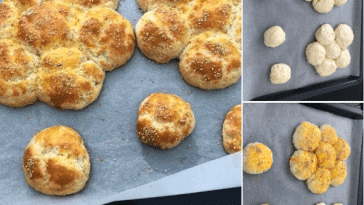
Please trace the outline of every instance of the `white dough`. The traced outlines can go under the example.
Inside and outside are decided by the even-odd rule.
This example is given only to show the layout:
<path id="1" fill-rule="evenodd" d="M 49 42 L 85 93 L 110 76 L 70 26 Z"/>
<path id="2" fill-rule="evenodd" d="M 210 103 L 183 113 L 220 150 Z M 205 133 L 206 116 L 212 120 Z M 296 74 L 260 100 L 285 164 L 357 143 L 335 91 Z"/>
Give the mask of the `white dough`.
<path id="1" fill-rule="evenodd" d="M 318 42 L 323 45 L 328 45 L 335 41 L 335 33 L 331 25 L 327 24 L 324 24 L 316 31 L 315 36 Z"/>
<path id="2" fill-rule="evenodd" d="M 332 10 L 333 6 L 334 6 L 335 0 L 313 0 L 312 3 L 312 5 L 315 11 L 317 11 L 319 13 L 327 13 Z"/>
<path id="3" fill-rule="evenodd" d="M 347 1 L 348 0 L 335 0 L 335 6 L 340 6 L 344 5 Z"/>
<path id="4" fill-rule="evenodd" d="M 326 46 L 325 47 L 326 54 L 326 58 L 334 60 L 338 58 L 340 54 L 342 49 L 340 47 L 336 42 L 337 41 L 333 41 L 332 43 Z"/>
<path id="5" fill-rule="evenodd" d="M 338 44 L 342 49 L 346 49 L 348 46 L 352 44 L 354 37 L 354 35 L 352 30 L 349 25 L 343 24 L 339 24 L 335 29 L 336 38 L 335 39 Z"/>
<path id="6" fill-rule="evenodd" d="M 351 57 L 349 52 L 348 49 L 344 49 L 346 50 L 342 50 L 339 56 L 336 60 L 336 64 L 338 68 L 343 68 L 347 67 L 350 63 L 351 61 Z"/>
<path id="7" fill-rule="evenodd" d="M 273 48 L 278 46 L 282 44 L 285 40 L 285 33 L 281 27 L 278 26 L 274 26 L 268 29 L 264 32 L 264 43 L 267 47 L 271 47 Z"/>
<path id="8" fill-rule="evenodd" d="M 325 52 L 326 54 L 325 47 L 321 45 L 321 44 L 317 42 L 312 42 L 314 43 L 310 43 L 306 48 L 306 58 L 309 64 L 314 65 L 314 66 L 317 65 L 321 64 L 325 58 Z"/>
<path id="9" fill-rule="evenodd" d="M 290 67 L 286 64 L 280 63 L 281 64 L 276 64 L 272 66 L 270 75 L 270 79 L 271 83 L 276 84 L 283 84 L 287 82 L 291 77 L 291 71 Z"/>
<path id="10" fill-rule="evenodd" d="M 334 73 L 335 72 L 337 67 L 334 60 L 329 59 L 325 59 L 320 65 L 314 66 L 316 70 L 316 71 L 321 77 L 325 77 L 330 75 Z"/>

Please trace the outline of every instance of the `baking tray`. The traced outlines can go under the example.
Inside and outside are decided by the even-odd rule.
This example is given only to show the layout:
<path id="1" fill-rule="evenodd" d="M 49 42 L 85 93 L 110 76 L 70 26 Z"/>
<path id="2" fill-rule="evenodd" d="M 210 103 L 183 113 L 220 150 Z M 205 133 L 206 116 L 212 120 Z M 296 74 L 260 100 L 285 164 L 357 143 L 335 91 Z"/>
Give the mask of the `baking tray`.
<path id="1" fill-rule="evenodd" d="M 362 205 L 363 190 L 362 181 L 363 177 L 362 170 L 363 150 L 363 116 L 362 111 L 346 105 L 338 104 L 306 104 L 278 103 L 266 104 L 244 103 L 244 126 L 243 131 L 244 135 L 243 142 L 244 147 L 249 143 L 257 141 L 265 144 L 272 149 L 274 162 L 272 168 L 268 171 L 259 175 L 251 175 L 243 173 L 244 180 L 243 191 L 244 204 L 256 205 L 265 203 L 272 204 L 288 205 L 292 204 L 303 205 L 313 205 L 319 202 L 323 202 L 327 204 L 331 204 L 339 202 L 343 204 L 355 204 Z M 308 189 L 304 181 L 297 180 L 290 172 L 288 162 L 290 157 L 295 150 L 292 143 L 292 136 L 297 125 L 303 121 L 308 121 L 318 125 L 325 123 L 332 125 L 336 130 L 338 135 L 346 139 L 351 146 L 352 150 L 351 154 L 346 161 L 348 168 L 348 175 L 343 184 L 337 187 L 331 187 L 323 194 L 319 195 L 311 193 Z"/>
<path id="2" fill-rule="evenodd" d="M 221 140 L 222 125 L 226 115 L 231 108 L 241 102 L 241 81 L 225 89 L 209 91 L 202 90 L 189 85 L 184 81 L 178 70 L 178 60 L 167 64 L 157 64 L 147 58 L 136 48 L 132 58 L 123 66 L 111 72 L 107 72 L 103 87 L 97 100 L 86 108 L 78 111 L 68 110 L 61 111 L 41 102 L 21 108 L 13 108 L 0 105 L 0 140 L 4 143 L 0 143 L 0 188 L 1 204 L 97 204 L 110 202 L 114 200 L 125 200 L 172 195 L 237 187 L 241 187 L 241 178 L 240 153 L 233 155 L 227 155 L 224 151 Z M 61 124 L 75 128 L 83 138 L 90 154 L 91 162 L 90 178 L 84 190 L 77 194 L 65 197 L 51 197 L 36 192 L 27 185 L 20 167 L 24 149 L 35 133 L 50 126 Z M 175 148 L 163 151 L 155 149 L 141 143 L 137 136 L 136 127 L 137 115 L 139 104 L 149 95 L 155 92 L 162 92 L 176 94 L 191 104 L 196 120 L 196 127 L 190 136 L 185 139 Z M 121 0 L 119 4 L 118 11 L 135 26 L 142 14 L 135 0 Z M 183 183 L 186 179 L 178 178 L 179 174 L 195 179 L 196 172 L 204 174 L 203 181 L 196 180 L 182 187 L 177 183 Z M 221 181 L 207 180 L 208 176 L 217 176 L 213 169 L 217 166 L 221 166 L 220 172 L 228 174 Z M 160 187 L 143 192 L 138 191 L 144 186 Z M 223 163 L 231 162 L 229 166 Z"/>
<path id="3" fill-rule="evenodd" d="M 363 34 L 363 1 L 349 1 L 344 5 L 340 7 L 334 6 L 333 10 L 326 14 L 320 14 L 313 10 L 311 2 L 299 1 L 282 1 L 244 1 L 243 37 L 244 41 L 244 50 L 243 54 L 244 60 L 243 67 L 244 87 L 244 101 L 301 101 L 319 95 L 351 87 L 359 84 L 363 85 Z M 324 78 L 319 77 L 313 67 L 306 62 L 304 51 L 307 44 L 314 41 L 314 33 L 322 23 L 328 23 L 334 27 L 341 23 L 345 23 L 351 26 L 354 31 L 355 37 L 353 44 L 349 46 L 349 50 L 352 56 L 352 63 L 346 68 L 337 70 L 333 75 Z M 266 29 L 274 25 L 282 25 L 286 33 L 286 41 L 281 46 L 272 49 L 264 46 L 263 41 L 263 34 Z M 269 77 L 270 67 L 276 63 L 286 63 L 292 67 L 292 78 L 286 84 L 280 85 L 274 85 L 269 82 Z M 250 27 L 256 25 L 250 25 L 249 20 L 253 20 L 255 24 L 259 24 L 258 32 Z M 252 5 L 256 6 L 260 4 L 260 8 L 248 8 Z M 257 56 L 255 61 L 250 60 L 252 55 Z M 252 41 L 255 46 L 250 46 L 248 41 Z M 303 34 L 292 33 L 292 29 Z M 345 101 L 345 97 L 336 100 Z M 259 15 L 264 16 L 254 21 Z M 267 12 L 261 15 L 262 10 Z M 254 72 L 246 71 L 248 70 L 254 70 Z M 278 7 L 283 4 L 283 8 Z M 290 11 L 293 8 L 297 10 Z M 355 11 L 350 10 L 353 7 Z M 358 102 L 363 99 L 357 99 Z M 279 14 L 275 10 L 279 10 Z M 259 35 L 256 37 L 251 35 Z M 263 55 L 265 59 L 261 59 Z M 298 71 L 303 69 L 306 71 Z"/>

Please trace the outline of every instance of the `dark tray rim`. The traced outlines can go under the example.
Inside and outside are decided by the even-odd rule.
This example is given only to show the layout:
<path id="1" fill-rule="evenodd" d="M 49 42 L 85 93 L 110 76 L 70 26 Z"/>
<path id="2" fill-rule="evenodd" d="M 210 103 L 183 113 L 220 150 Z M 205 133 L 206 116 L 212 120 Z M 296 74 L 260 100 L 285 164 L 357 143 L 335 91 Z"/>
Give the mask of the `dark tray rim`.
<path id="1" fill-rule="evenodd" d="M 306 99 L 328 93 L 333 92 L 340 90 L 358 85 L 363 83 L 363 72 L 364 50 L 363 44 L 364 34 L 363 26 L 364 18 L 364 3 L 362 0 L 362 7 L 361 36 L 361 40 L 360 44 L 361 48 L 361 54 L 360 61 L 359 76 L 355 76 L 351 75 L 347 77 L 340 78 L 325 82 L 310 85 L 295 89 L 278 92 L 254 98 L 250 101 L 303 101 Z M 361 99 L 357 101 L 363 101 Z"/>

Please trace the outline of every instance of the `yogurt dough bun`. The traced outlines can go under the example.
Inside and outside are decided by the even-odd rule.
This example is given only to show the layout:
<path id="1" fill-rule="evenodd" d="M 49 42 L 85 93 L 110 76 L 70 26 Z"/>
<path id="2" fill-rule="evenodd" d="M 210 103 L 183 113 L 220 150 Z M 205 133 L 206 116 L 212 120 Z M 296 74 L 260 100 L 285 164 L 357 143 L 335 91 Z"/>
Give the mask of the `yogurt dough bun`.
<path id="1" fill-rule="evenodd" d="M 334 129 L 331 125 L 325 124 L 321 125 L 320 127 L 322 139 L 322 141 L 330 144 L 333 145 L 338 141 L 338 137 L 335 128 Z"/>
<path id="2" fill-rule="evenodd" d="M 317 159 L 316 155 L 310 152 L 305 151 L 301 150 L 296 150 L 289 160 L 290 170 L 293 176 L 294 176 L 299 180 L 305 180 L 316 170 L 317 164 Z"/>
<path id="3" fill-rule="evenodd" d="M 345 162 L 340 160 L 338 160 L 335 162 L 335 166 L 331 169 L 330 168 L 331 176 L 331 186 L 336 186 L 340 185 L 345 181 L 347 174 L 347 166 Z"/>
<path id="4" fill-rule="evenodd" d="M 90 168 L 90 160 L 89 155 L 85 147 L 82 139 L 76 131 L 69 127 L 59 125 L 47 128 L 37 133 L 26 147 L 22 161 L 22 169 L 24 173 L 26 181 L 31 187 L 38 191 L 48 195 L 61 196 L 73 194 L 82 190 L 89 178 Z"/>
<path id="5" fill-rule="evenodd" d="M 287 82 L 291 77 L 291 69 L 287 64 L 279 63 L 281 64 L 276 64 L 272 66 L 270 75 L 270 79 L 271 83 L 276 84 L 283 84 Z"/>
<path id="6" fill-rule="evenodd" d="M 192 132 L 195 127 L 195 123 L 196 123 L 194 115 L 189 103 L 181 98 L 175 95 L 163 93 L 153 93 L 141 102 L 140 107 L 139 107 L 137 123 L 137 133 L 140 139 L 143 143 L 155 148 L 162 149 L 170 149 L 176 146 Z"/>
<path id="7" fill-rule="evenodd" d="M 242 121 L 241 106 L 241 104 L 238 104 L 231 109 L 226 116 L 223 125 L 222 138 L 225 151 L 226 152 L 230 154 L 233 153 L 237 152 L 241 150 L 241 143 L 242 137 L 241 132 L 242 124 L 241 126 Z"/>
<path id="8" fill-rule="evenodd" d="M 313 193 L 317 194 L 321 194 L 327 191 L 327 190 L 330 186 L 331 180 L 331 174 L 329 170 L 321 168 L 318 168 L 306 181 L 308 189 Z"/>
<path id="9" fill-rule="evenodd" d="M 331 25 L 327 24 L 324 24 L 316 31 L 315 36 L 317 41 L 322 45 L 328 45 L 335 41 L 335 33 Z"/>
<path id="10" fill-rule="evenodd" d="M 331 11 L 335 3 L 335 0 L 312 0 L 312 5 L 315 11 L 317 11 L 319 13 L 327 13 Z"/>
<path id="11" fill-rule="evenodd" d="M 308 63 L 314 66 L 316 65 L 320 65 L 325 59 L 326 52 L 324 46 L 317 42 L 312 42 L 314 43 L 310 43 L 306 48 L 306 58 Z"/>
<path id="12" fill-rule="evenodd" d="M 345 139 L 339 137 L 337 142 L 333 145 L 334 150 L 335 149 L 337 156 L 337 160 L 346 160 L 349 156 L 351 152 L 351 148 L 348 143 L 347 143 Z"/>
<path id="13" fill-rule="evenodd" d="M 271 167 L 273 163 L 273 155 L 271 150 L 265 145 L 261 143 L 257 142 L 253 143 L 251 143 L 246 146 L 243 151 L 243 171 L 248 174 L 260 174 L 269 170 Z"/>
<path id="14" fill-rule="evenodd" d="M 337 66 L 337 68 L 343 68 L 347 67 L 350 63 L 351 61 L 351 57 L 350 53 L 348 49 L 343 49 L 345 50 L 341 50 L 339 57 L 335 60 L 335 62 Z"/>
<path id="15" fill-rule="evenodd" d="M 321 77 L 325 77 L 330 75 L 334 73 L 336 71 L 337 67 L 335 61 L 336 60 L 326 59 L 328 58 L 324 59 L 322 63 L 318 65 L 314 66 L 314 67 L 316 71 Z"/>
<path id="16" fill-rule="evenodd" d="M 345 24 L 339 24 L 335 29 L 335 35 L 336 35 L 335 39 L 337 43 L 342 49 L 346 49 L 348 46 L 352 44 L 354 37 L 353 31 L 352 31 L 351 27 Z"/>
<path id="17" fill-rule="evenodd" d="M 283 29 L 279 26 L 274 26 L 272 27 L 271 27 L 264 32 L 264 44 L 268 47 L 274 48 L 282 44 L 285 40 L 285 33 Z"/>
<path id="18" fill-rule="evenodd" d="M 321 141 L 319 145 L 315 150 L 314 152 L 317 157 L 317 167 L 320 168 L 330 169 L 334 167 L 336 159 L 336 152 L 334 148 L 333 148 L 331 144 L 324 142 Z"/>
<path id="19" fill-rule="evenodd" d="M 296 149 L 301 150 L 312 152 L 319 146 L 319 142 L 321 141 L 321 132 L 319 128 L 315 125 L 309 122 L 304 121 L 299 125 L 297 126 L 293 135 L 293 143 Z"/>

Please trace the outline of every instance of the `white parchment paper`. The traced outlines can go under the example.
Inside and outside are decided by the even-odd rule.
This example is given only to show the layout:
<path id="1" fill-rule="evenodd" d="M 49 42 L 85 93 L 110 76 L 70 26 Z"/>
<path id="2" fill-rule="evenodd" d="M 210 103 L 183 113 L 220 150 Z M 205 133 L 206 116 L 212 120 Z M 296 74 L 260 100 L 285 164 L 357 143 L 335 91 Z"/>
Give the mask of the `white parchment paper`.
<path id="1" fill-rule="evenodd" d="M 243 49 L 243 72 L 244 82 L 243 84 L 244 100 L 247 101 L 257 97 L 281 91 L 289 90 L 352 75 L 358 76 L 360 67 L 360 44 L 362 36 L 361 30 L 362 14 L 362 0 L 349 0 L 345 5 L 338 7 L 335 6 L 329 13 L 325 14 L 317 13 L 313 8 L 310 2 L 302 0 L 244 0 L 243 13 L 243 40 L 244 44 Z M 305 55 L 305 49 L 307 45 L 315 40 L 314 34 L 321 24 L 329 23 L 334 28 L 339 24 L 347 24 L 353 29 L 354 35 L 354 42 L 348 48 L 351 55 L 351 64 L 347 67 L 343 69 L 339 69 L 333 74 L 327 77 L 320 77 L 316 72 L 313 66 L 307 63 Z M 264 31 L 275 25 L 281 26 L 286 35 L 286 39 L 284 43 L 275 48 L 270 48 L 264 45 L 263 38 Z M 271 67 L 277 63 L 283 63 L 288 64 L 291 68 L 291 78 L 287 83 L 280 85 L 275 85 L 270 82 L 269 78 Z"/>
<path id="2" fill-rule="evenodd" d="M 356 205 L 358 189 L 363 130 L 362 120 L 354 120 L 311 108 L 298 104 L 244 104 L 243 124 L 243 148 L 249 143 L 258 141 L 268 146 L 273 151 L 273 164 L 270 170 L 260 175 L 255 175 L 243 174 L 244 180 L 243 190 L 244 198 L 244 204 L 255 205 L 266 203 L 272 205 L 276 204 L 283 205 L 313 205 L 319 202 L 323 202 L 327 204 L 340 203 L 347 205 Z M 327 192 L 320 195 L 314 194 L 309 191 L 304 181 L 297 180 L 291 173 L 289 169 L 289 159 L 295 150 L 292 143 L 292 136 L 295 129 L 302 121 L 308 121 L 318 126 L 325 123 L 331 125 L 336 129 L 338 136 L 343 138 L 348 142 L 351 147 L 351 153 L 346 162 L 348 170 L 347 177 L 343 184 L 336 187 L 330 187 Z"/>
<path id="3" fill-rule="evenodd" d="M 204 91 L 188 85 L 182 78 L 177 68 L 178 64 L 176 61 L 166 64 L 156 64 L 145 57 L 136 49 L 134 55 L 127 64 L 111 72 L 107 73 L 103 88 L 98 99 L 85 109 L 78 111 L 60 111 L 43 103 L 39 103 L 22 108 L 12 108 L 0 105 L 0 152 L 0 192 L 1 204 L 91 204 L 130 189 L 138 187 L 210 161 L 227 156 L 223 149 L 221 142 L 222 124 L 226 114 L 232 107 L 241 102 L 241 86 L 240 82 L 225 89 L 213 91 Z M 35 133 L 50 126 L 60 124 L 75 128 L 83 138 L 91 158 L 91 169 L 90 178 L 84 190 L 77 194 L 65 197 L 51 197 L 36 192 L 27 185 L 20 167 L 24 149 Z M 137 113 L 140 102 L 152 92 L 164 92 L 176 94 L 189 102 L 194 112 L 196 120 L 196 127 L 193 133 L 172 150 L 161 151 L 142 144 L 137 137 L 136 130 Z M 119 3 L 118 11 L 128 19 L 135 26 L 142 13 L 138 8 L 136 0 L 124 0 Z M 220 181 L 220 185 L 210 187 L 206 190 L 225 188 L 227 184 L 231 185 L 231 182 Z M 168 195 L 170 192 L 159 192 L 158 196 Z M 171 190 L 174 194 L 178 193 L 178 186 L 175 191 Z M 240 180 L 234 184 L 240 185 Z M 211 164 L 211 169 L 215 168 Z M 121 197 L 117 200 L 125 199 Z"/>

